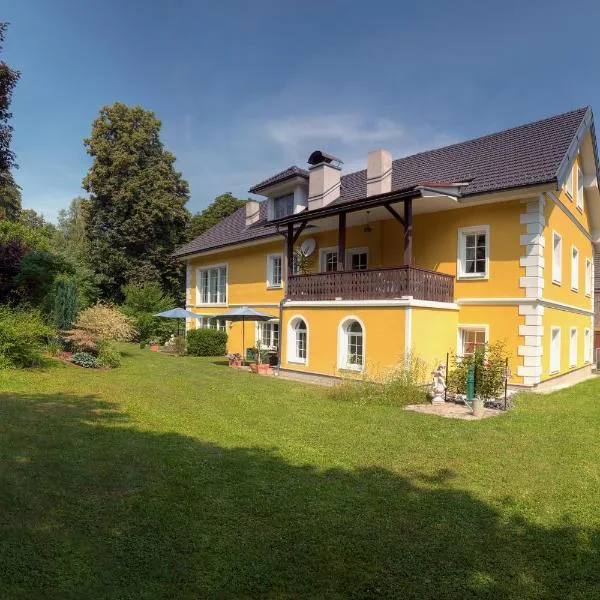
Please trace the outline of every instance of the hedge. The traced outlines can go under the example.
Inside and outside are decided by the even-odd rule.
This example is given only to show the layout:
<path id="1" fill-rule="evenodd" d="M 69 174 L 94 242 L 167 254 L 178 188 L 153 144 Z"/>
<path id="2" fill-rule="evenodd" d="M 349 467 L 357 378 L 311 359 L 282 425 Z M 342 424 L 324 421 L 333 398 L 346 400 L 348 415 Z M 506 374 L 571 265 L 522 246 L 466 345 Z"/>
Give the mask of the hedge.
<path id="1" fill-rule="evenodd" d="M 222 356 L 226 354 L 228 336 L 226 332 L 213 329 L 198 329 L 187 332 L 187 353 L 198 356 Z"/>

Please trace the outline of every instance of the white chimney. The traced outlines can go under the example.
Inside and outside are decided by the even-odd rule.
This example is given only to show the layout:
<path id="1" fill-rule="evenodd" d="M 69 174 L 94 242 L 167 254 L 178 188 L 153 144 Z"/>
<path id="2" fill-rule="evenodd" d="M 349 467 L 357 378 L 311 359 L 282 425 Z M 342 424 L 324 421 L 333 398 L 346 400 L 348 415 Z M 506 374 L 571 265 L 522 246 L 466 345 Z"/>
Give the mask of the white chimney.
<path id="1" fill-rule="evenodd" d="M 245 224 L 247 228 L 260 220 L 260 206 L 259 202 L 252 200 L 246 201 L 245 208 L 246 213 L 245 220 Z"/>
<path id="2" fill-rule="evenodd" d="M 392 157 L 390 151 L 383 149 L 377 149 L 369 152 L 367 162 L 367 196 L 371 196 L 391 192 L 392 186 Z"/>
<path id="3" fill-rule="evenodd" d="M 312 153 L 308 159 L 309 169 L 308 209 L 311 210 L 326 206 L 335 200 L 340 196 L 341 182 L 341 167 L 342 161 L 326 153 L 317 150 Z"/>

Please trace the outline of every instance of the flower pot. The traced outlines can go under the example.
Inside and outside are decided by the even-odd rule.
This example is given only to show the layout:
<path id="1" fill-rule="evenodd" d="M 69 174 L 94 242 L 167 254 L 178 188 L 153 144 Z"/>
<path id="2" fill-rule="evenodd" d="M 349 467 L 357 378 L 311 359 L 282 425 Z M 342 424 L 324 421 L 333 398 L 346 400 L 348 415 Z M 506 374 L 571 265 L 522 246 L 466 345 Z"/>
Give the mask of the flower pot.
<path id="1" fill-rule="evenodd" d="M 482 417 L 484 413 L 484 403 L 483 399 L 479 398 L 474 398 L 472 402 L 472 406 L 473 416 L 476 417 Z"/>
<path id="2" fill-rule="evenodd" d="M 151 343 L 150 346 L 151 351 L 156 352 L 160 351 L 159 350 L 159 344 L 157 343 Z"/>
<path id="3" fill-rule="evenodd" d="M 235 368 L 240 368 L 242 365 L 242 361 L 240 360 L 230 360 L 229 362 L 229 366 Z"/>
<path id="4" fill-rule="evenodd" d="M 263 375 L 268 375 L 270 372 L 270 365 L 267 363 L 260 363 L 262 364 L 255 363 L 251 363 L 250 365 L 250 369 L 252 373 Z"/>

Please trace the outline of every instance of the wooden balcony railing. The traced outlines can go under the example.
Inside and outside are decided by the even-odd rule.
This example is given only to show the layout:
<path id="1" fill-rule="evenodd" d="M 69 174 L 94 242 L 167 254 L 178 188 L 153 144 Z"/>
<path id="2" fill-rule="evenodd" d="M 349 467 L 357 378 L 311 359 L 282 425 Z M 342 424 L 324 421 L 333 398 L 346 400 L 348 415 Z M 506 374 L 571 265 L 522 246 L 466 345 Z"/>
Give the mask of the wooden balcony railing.
<path id="1" fill-rule="evenodd" d="M 407 266 L 394 268 L 342 271 L 291 276 L 288 280 L 286 298 L 290 300 L 316 301 L 321 300 L 361 300 L 392 299 L 404 296 L 412 296 L 416 299 L 443 302 L 453 302 L 454 294 L 454 277 L 443 273 Z"/>

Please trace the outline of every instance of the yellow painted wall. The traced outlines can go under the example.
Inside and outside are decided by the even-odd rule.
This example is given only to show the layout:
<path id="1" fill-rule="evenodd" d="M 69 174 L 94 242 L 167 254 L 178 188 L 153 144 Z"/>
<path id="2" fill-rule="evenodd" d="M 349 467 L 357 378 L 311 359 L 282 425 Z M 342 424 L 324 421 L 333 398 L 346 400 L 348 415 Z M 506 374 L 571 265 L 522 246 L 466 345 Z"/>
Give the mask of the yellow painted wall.
<path id="1" fill-rule="evenodd" d="M 562 209 L 551 200 L 547 199 L 545 205 L 545 212 L 546 226 L 544 232 L 545 243 L 544 254 L 544 287 L 543 294 L 545 298 L 587 309 L 592 311 L 592 297 L 585 294 L 585 259 L 587 258 L 593 261 L 593 251 L 591 242 Z M 553 231 L 562 236 L 562 282 L 558 285 L 552 281 L 553 265 Z M 578 291 L 573 291 L 571 287 L 571 253 L 573 244 L 579 251 L 579 282 Z"/>
<path id="2" fill-rule="evenodd" d="M 411 351 L 426 362 L 429 372 L 438 364 L 445 364 L 446 354 L 455 350 L 459 310 L 434 309 L 428 308 L 414 307 L 411 309 L 412 315 L 412 336 Z"/>
<path id="3" fill-rule="evenodd" d="M 584 361 L 584 330 L 587 328 L 591 330 L 593 339 L 593 326 L 591 317 L 575 313 L 546 307 L 544 313 L 544 331 L 542 341 L 543 346 L 542 367 L 542 381 L 574 370 L 590 363 Z M 550 357 L 551 329 L 556 326 L 561 328 L 561 350 L 560 371 L 557 373 L 550 373 Z M 570 332 L 570 327 L 576 327 L 578 330 L 578 340 L 577 363 L 575 367 L 570 367 L 569 362 Z"/>
<path id="4" fill-rule="evenodd" d="M 518 355 L 518 346 L 524 344 L 524 337 L 519 335 L 519 326 L 525 323 L 524 317 L 519 315 L 518 306 L 462 306 L 460 310 L 458 328 L 462 325 L 476 325 L 483 324 L 488 326 L 489 335 L 488 339 L 489 343 L 504 342 L 509 356 L 509 364 L 512 375 L 510 383 L 519 385 L 523 381 L 521 377 L 517 376 L 517 367 L 523 364 L 521 359 Z M 455 329 L 454 349 L 457 344 L 457 333 Z"/>

